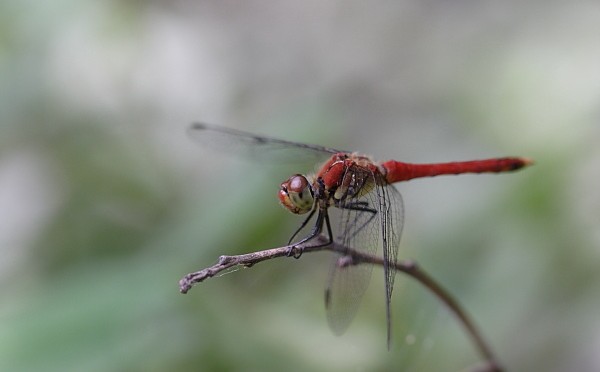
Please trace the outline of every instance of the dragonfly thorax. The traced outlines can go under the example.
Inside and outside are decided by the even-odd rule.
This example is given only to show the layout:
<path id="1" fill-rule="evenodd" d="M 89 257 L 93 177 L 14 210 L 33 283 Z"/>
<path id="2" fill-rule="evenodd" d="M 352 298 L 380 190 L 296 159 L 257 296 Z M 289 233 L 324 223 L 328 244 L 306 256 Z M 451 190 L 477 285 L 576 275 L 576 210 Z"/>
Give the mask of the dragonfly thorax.
<path id="1" fill-rule="evenodd" d="M 281 184 L 278 196 L 281 203 L 288 210 L 295 214 L 303 214 L 312 210 L 314 203 L 314 192 L 310 183 L 306 177 L 299 174 L 297 174 L 292 176 Z"/>

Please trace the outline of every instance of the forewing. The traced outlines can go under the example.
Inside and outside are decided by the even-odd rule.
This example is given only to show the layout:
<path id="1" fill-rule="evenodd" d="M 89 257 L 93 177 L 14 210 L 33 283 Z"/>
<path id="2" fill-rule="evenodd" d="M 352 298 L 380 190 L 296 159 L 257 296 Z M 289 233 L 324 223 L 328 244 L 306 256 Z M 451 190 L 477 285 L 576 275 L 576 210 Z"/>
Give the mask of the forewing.
<path id="1" fill-rule="evenodd" d="M 396 263 L 403 221 L 403 203 L 399 192 L 392 186 L 387 184 L 380 175 L 361 168 L 353 168 L 345 177 L 354 177 L 355 182 L 366 191 L 355 190 L 356 197 L 341 201 L 337 209 L 338 228 L 334 237 L 341 245 L 372 255 L 377 253 L 378 247 L 382 246 L 382 253 L 387 262 Z M 356 313 L 369 283 L 373 266 L 369 264 L 347 265 L 348 259 L 342 254 L 336 253 L 332 261 L 330 275 L 325 293 L 325 298 L 328 322 L 334 333 L 340 335 L 346 330 Z M 384 265 L 384 274 L 386 290 L 386 299 L 388 338 L 390 330 L 389 311 L 391 296 L 395 275 L 395 268 L 392 264 Z"/>
<path id="2" fill-rule="evenodd" d="M 337 228 L 334 232 L 334 240 L 343 246 L 368 253 L 375 253 L 379 244 L 380 238 L 378 227 L 379 217 L 377 211 L 376 195 L 370 192 L 361 193 L 359 189 L 367 190 L 369 186 L 374 184 L 374 175 L 366 169 L 352 166 L 347 172 L 342 183 L 348 185 L 351 197 L 345 197 L 338 201 L 336 208 L 329 208 Z M 349 260 L 341 253 L 335 253 L 331 263 L 330 274 L 325 293 L 325 302 L 329 324 L 334 333 L 340 335 L 346 330 L 354 317 L 369 283 L 372 271 L 372 265 L 359 264 L 355 265 L 344 264 Z"/>
<path id="3" fill-rule="evenodd" d="M 234 155 L 264 161 L 291 163 L 304 163 L 308 161 L 315 161 L 324 159 L 339 151 L 335 149 L 322 146 L 302 143 L 290 141 L 258 135 L 235 129 L 210 125 L 202 123 L 194 123 L 188 129 L 188 135 L 203 146 Z"/>

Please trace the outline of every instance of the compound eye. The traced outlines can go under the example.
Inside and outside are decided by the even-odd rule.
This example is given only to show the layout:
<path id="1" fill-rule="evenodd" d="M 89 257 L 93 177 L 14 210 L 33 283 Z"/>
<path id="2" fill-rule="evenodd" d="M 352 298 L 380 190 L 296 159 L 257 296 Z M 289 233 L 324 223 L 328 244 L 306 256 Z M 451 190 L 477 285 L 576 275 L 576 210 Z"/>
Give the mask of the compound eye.
<path id="1" fill-rule="evenodd" d="M 301 175 L 294 175 L 284 182 L 281 185 L 279 193 L 279 199 L 282 205 L 294 214 L 303 214 L 309 212 L 313 206 L 314 200 L 312 188 L 306 177 Z"/>

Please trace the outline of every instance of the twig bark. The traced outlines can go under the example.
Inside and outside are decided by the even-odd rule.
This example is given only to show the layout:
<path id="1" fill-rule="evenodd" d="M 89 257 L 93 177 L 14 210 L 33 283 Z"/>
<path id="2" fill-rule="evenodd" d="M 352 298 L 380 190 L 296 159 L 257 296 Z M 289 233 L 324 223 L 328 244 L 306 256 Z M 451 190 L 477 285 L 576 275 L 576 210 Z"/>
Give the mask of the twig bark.
<path id="1" fill-rule="evenodd" d="M 318 251 L 327 250 L 340 253 L 352 258 L 346 262 L 351 265 L 362 264 L 371 264 L 384 266 L 383 258 L 363 253 L 336 243 L 325 246 L 318 246 L 327 242 L 327 238 L 320 236 L 304 244 L 292 246 L 286 246 L 234 256 L 220 256 L 218 262 L 214 265 L 199 271 L 187 274 L 179 282 L 180 292 L 186 294 L 194 285 L 214 276 L 223 271 L 236 266 L 250 267 L 262 261 L 284 256 L 290 256 L 290 249 L 292 249 L 291 256 Z M 480 372 L 501 372 L 502 368 L 498 362 L 491 349 L 469 316 L 459 303 L 444 288 L 413 261 L 400 261 L 395 264 L 396 270 L 405 273 L 422 284 L 437 297 L 440 301 L 444 303 L 462 325 L 484 360 L 482 364 L 470 370 Z"/>

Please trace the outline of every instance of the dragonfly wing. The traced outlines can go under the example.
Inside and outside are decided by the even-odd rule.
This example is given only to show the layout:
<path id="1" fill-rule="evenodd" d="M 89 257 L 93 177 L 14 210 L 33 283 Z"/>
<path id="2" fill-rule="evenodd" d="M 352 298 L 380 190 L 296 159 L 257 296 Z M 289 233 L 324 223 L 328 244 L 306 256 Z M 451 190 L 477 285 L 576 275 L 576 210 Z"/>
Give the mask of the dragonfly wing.
<path id="1" fill-rule="evenodd" d="M 270 160 L 274 162 L 295 163 L 304 163 L 308 161 L 315 161 L 319 159 L 324 159 L 339 151 L 332 148 L 317 145 L 301 143 L 263 136 L 235 129 L 210 125 L 202 123 L 194 123 L 188 129 L 189 136 L 202 145 L 225 153 L 231 153 L 239 156 L 262 160 Z"/>
<path id="2" fill-rule="evenodd" d="M 325 303 L 328 323 L 334 334 L 340 335 L 345 332 L 355 316 L 369 283 L 372 271 L 372 265 L 354 265 L 342 267 L 345 256 L 335 253 L 331 265 L 330 274 L 325 292 Z"/>
<path id="3" fill-rule="evenodd" d="M 352 169 L 347 175 L 358 183 L 358 188 L 364 187 L 366 191 L 361 193 L 358 189 L 356 196 L 340 202 L 338 210 L 338 234 L 335 238 L 337 242 L 347 247 L 370 254 L 375 254 L 380 245 L 383 249 L 383 255 L 387 262 L 396 262 L 400 236 L 403 223 L 403 206 L 400 194 L 394 187 L 387 184 L 380 176 L 363 169 Z M 342 334 L 347 328 L 356 314 L 362 298 L 368 286 L 372 271 L 372 264 L 347 265 L 348 258 L 341 254 L 335 254 L 332 264 L 325 295 L 328 322 L 335 334 Z M 389 316 L 390 303 L 395 274 L 395 269 L 393 265 L 387 263 L 384 268 L 384 272 L 386 291 L 386 309 Z M 388 333 L 391 328 L 391 324 L 388 317 Z"/>
<path id="4" fill-rule="evenodd" d="M 380 203 L 378 208 L 380 219 L 381 244 L 383 249 L 384 267 L 384 275 L 386 299 L 386 319 L 387 337 L 388 349 L 391 341 L 391 298 L 395 279 L 397 259 L 400 241 L 404 220 L 404 211 L 402 197 L 395 187 L 385 182 L 382 176 L 379 185 L 376 189 Z"/>

